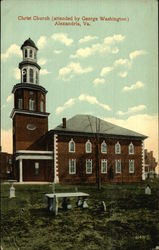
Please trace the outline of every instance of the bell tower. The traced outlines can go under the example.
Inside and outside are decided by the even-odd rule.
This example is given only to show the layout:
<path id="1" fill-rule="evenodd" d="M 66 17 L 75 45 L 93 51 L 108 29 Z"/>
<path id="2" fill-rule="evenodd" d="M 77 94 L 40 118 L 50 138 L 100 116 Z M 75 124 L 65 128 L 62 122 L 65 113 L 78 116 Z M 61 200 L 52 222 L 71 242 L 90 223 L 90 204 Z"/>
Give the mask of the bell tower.
<path id="1" fill-rule="evenodd" d="M 38 49 L 33 41 L 30 38 L 25 41 L 21 47 L 23 59 L 19 64 L 20 74 L 21 78 L 20 82 L 13 86 L 12 92 L 14 95 L 14 107 L 11 114 L 11 117 L 13 121 L 13 154 L 20 150 L 41 150 L 40 146 L 38 142 L 41 137 L 48 131 L 48 117 L 49 113 L 46 112 L 46 94 L 47 92 L 45 88 L 39 85 L 39 79 L 40 67 L 37 62 L 37 55 Z"/>
<path id="2" fill-rule="evenodd" d="M 46 133 L 48 132 L 48 119 L 49 113 L 46 112 L 46 94 L 47 92 L 45 88 L 39 85 L 39 79 L 40 67 L 37 62 L 37 53 L 38 49 L 33 41 L 30 38 L 25 41 L 21 47 L 23 59 L 19 64 L 20 74 L 21 78 L 20 82 L 13 86 L 12 92 L 14 95 L 14 105 L 13 109 L 11 113 L 11 117 L 13 122 L 13 146 L 14 168 L 14 175 L 17 180 L 22 183 L 25 181 L 53 181 L 53 152 L 47 150 L 48 146 L 44 141 Z"/>

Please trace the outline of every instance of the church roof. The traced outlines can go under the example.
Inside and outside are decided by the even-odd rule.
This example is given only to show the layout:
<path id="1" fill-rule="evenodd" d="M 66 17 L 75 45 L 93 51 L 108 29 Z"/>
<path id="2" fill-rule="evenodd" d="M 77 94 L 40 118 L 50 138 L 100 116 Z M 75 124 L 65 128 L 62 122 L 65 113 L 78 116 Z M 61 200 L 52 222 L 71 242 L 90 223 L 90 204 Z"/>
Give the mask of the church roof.
<path id="1" fill-rule="evenodd" d="M 76 115 L 71 118 L 67 120 L 66 124 L 66 128 L 63 128 L 63 125 L 61 124 L 54 128 L 56 129 L 53 130 L 61 132 L 87 133 L 92 134 L 96 133 L 109 136 L 116 136 L 137 137 L 145 139 L 147 136 L 141 134 L 125 128 L 118 126 L 101 119 L 91 115 L 84 115 L 80 114 L 82 115 Z"/>
<path id="2" fill-rule="evenodd" d="M 25 46 L 29 46 L 33 47 L 38 50 L 38 49 L 35 44 L 33 40 L 30 38 L 26 40 L 25 40 L 22 46 L 21 45 L 21 49 Z"/>

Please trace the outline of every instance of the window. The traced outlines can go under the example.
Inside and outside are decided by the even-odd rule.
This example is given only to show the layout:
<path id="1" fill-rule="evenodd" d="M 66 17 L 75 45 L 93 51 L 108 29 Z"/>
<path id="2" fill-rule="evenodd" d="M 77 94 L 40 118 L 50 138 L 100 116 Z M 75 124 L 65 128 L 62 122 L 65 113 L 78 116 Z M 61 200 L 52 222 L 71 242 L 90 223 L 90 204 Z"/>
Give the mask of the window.
<path id="1" fill-rule="evenodd" d="M 121 173 L 121 160 L 116 160 L 116 173 Z"/>
<path id="2" fill-rule="evenodd" d="M 134 144 L 133 146 L 132 141 L 129 145 L 129 154 L 134 154 Z"/>
<path id="3" fill-rule="evenodd" d="M 36 84 L 38 84 L 38 72 L 36 70 Z"/>
<path id="4" fill-rule="evenodd" d="M 36 52 L 34 52 L 34 59 L 36 59 Z"/>
<path id="5" fill-rule="evenodd" d="M 101 145 L 101 153 L 107 153 L 107 146 L 104 140 Z"/>
<path id="6" fill-rule="evenodd" d="M 101 162 L 101 173 L 107 173 L 107 160 L 106 159 L 102 159 Z"/>
<path id="7" fill-rule="evenodd" d="M 22 71 L 22 74 L 23 82 L 26 82 L 27 80 L 27 71 L 25 67 Z"/>
<path id="8" fill-rule="evenodd" d="M 129 173 L 134 173 L 134 160 L 129 160 Z"/>
<path id="9" fill-rule="evenodd" d="M 75 152 L 75 143 L 72 138 L 71 141 L 69 143 L 69 152 Z"/>
<path id="10" fill-rule="evenodd" d="M 86 153 L 91 153 L 92 151 L 92 145 L 89 139 L 86 143 L 85 148 L 86 146 Z"/>
<path id="11" fill-rule="evenodd" d="M 121 147 L 118 141 L 115 146 L 115 152 L 116 154 L 120 154 L 121 152 Z"/>
<path id="12" fill-rule="evenodd" d="M 29 110 L 30 110 L 34 111 L 35 109 L 35 101 L 32 99 L 30 99 L 29 102 Z"/>
<path id="13" fill-rule="evenodd" d="M 76 160 L 74 159 L 69 159 L 69 174 L 76 174 Z"/>
<path id="14" fill-rule="evenodd" d="M 86 174 L 92 174 L 92 160 L 91 159 L 87 159 L 86 162 Z"/>
<path id="15" fill-rule="evenodd" d="M 35 162 L 35 175 L 38 175 L 39 173 L 39 162 Z"/>
<path id="16" fill-rule="evenodd" d="M 33 83 L 33 69 L 31 68 L 29 72 L 30 80 L 31 83 Z"/>
<path id="17" fill-rule="evenodd" d="M 25 49 L 24 52 L 24 57 L 27 58 L 27 49 Z"/>
<path id="18" fill-rule="evenodd" d="M 43 112 L 44 112 L 44 104 L 43 100 L 41 100 L 40 105 L 40 111 Z"/>
<path id="19" fill-rule="evenodd" d="M 18 109 L 22 109 L 23 107 L 23 101 L 20 97 L 20 99 L 18 99 Z"/>
<path id="20" fill-rule="evenodd" d="M 29 55 L 30 58 L 32 58 L 33 52 L 32 50 L 28 51 L 30 52 Z"/>

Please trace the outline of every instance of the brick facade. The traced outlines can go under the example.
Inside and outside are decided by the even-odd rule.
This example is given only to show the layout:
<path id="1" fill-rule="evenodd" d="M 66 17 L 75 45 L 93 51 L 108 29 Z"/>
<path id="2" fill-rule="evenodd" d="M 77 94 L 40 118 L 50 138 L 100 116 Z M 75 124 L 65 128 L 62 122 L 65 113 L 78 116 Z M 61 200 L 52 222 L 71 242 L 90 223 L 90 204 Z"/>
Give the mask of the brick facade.
<path id="1" fill-rule="evenodd" d="M 114 177 L 110 182 L 137 182 L 141 181 L 142 171 L 142 141 L 140 140 L 125 139 L 113 138 L 108 138 L 100 137 L 98 145 L 98 157 L 100 178 L 103 183 L 107 183 L 110 181 L 108 177 L 108 173 L 111 165 L 113 169 Z M 59 182 L 80 183 L 96 183 L 96 168 L 97 162 L 96 164 L 97 159 L 96 154 L 96 140 L 94 137 L 80 136 L 74 136 L 58 135 L 57 143 L 58 147 L 58 162 Z M 76 174 L 69 174 L 69 159 L 76 159 Z M 91 158 L 92 162 L 92 174 L 86 174 L 86 160 Z M 107 162 L 107 173 L 101 173 L 101 160 L 106 158 Z M 89 139 L 92 144 L 92 153 L 86 153 L 85 144 Z M 75 152 L 70 154 L 69 149 L 69 142 L 72 138 L 75 143 Z M 116 173 L 115 164 L 115 160 L 121 160 L 121 173 Z M 101 143 L 105 140 L 107 147 L 107 153 L 101 153 Z M 134 160 L 134 173 L 129 173 L 129 160 Z M 121 154 L 115 154 L 115 145 L 118 141 L 121 146 Z M 134 154 L 129 154 L 129 145 L 131 142 L 134 146 Z"/>

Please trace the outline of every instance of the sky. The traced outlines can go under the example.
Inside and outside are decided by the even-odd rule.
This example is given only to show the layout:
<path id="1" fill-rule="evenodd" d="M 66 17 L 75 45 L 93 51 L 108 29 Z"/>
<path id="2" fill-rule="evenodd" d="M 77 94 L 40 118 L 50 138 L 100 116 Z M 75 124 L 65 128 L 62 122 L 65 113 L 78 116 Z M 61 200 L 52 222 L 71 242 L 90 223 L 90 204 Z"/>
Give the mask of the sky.
<path id="1" fill-rule="evenodd" d="M 2 151 L 12 152 L 12 121 L 9 117 L 13 107 L 13 96 L 11 92 L 14 85 L 20 82 L 18 65 L 22 58 L 22 54 L 20 48 L 24 41 L 30 37 L 34 41 L 38 48 L 38 62 L 41 67 L 40 76 L 40 85 L 44 87 L 48 90 L 47 97 L 47 112 L 50 112 L 49 121 L 49 130 L 60 124 L 63 117 L 68 119 L 77 114 L 90 114 L 123 127 L 130 129 L 148 136 L 148 138 L 145 142 L 145 147 L 149 150 L 153 150 L 156 158 L 158 159 L 158 34 L 158 19 L 157 0 L 136 0 L 132 1 L 120 0 L 79 1 L 63 0 L 58 1 L 54 0 L 37 1 L 35 0 L 22 1 L 14 0 L 4 0 L 1 4 L 2 19 L 1 27 L 1 119 Z M 58 18 L 70 19 L 59 21 L 72 23 L 75 25 L 59 25 Z"/>

